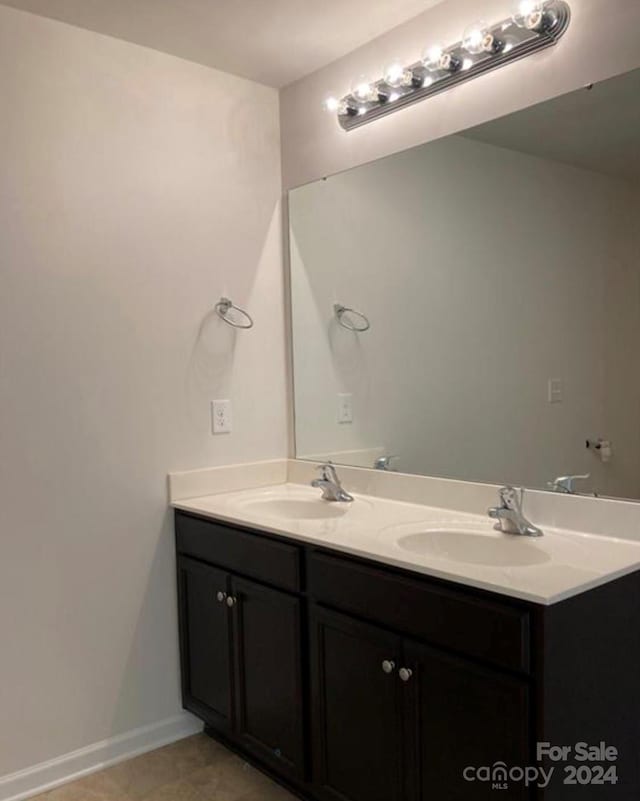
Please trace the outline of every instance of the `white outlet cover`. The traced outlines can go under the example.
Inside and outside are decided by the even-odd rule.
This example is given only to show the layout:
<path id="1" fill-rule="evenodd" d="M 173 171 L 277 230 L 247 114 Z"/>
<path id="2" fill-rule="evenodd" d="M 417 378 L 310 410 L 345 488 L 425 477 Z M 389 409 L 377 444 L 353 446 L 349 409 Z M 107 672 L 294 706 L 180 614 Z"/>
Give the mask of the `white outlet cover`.
<path id="1" fill-rule="evenodd" d="M 215 400 L 211 402 L 212 428 L 213 435 L 224 434 L 232 433 L 232 409 L 230 400 Z"/>
<path id="2" fill-rule="evenodd" d="M 346 393 L 342 393 L 338 395 L 338 424 L 349 424 L 353 422 L 353 398 L 352 394 Z"/>

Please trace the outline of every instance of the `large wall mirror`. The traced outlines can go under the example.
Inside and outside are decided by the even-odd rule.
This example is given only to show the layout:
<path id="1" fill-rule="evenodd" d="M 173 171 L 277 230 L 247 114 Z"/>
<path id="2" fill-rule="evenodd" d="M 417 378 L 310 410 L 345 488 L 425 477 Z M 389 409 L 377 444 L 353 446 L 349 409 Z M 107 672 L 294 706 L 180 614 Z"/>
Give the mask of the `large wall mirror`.
<path id="1" fill-rule="evenodd" d="M 561 476 L 589 476 L 554 488 L 640 500 L 640 70 L 463 132 L 305 186 L 290 192 L 291 275 L 297 457 L 465 480 L 514 484 L 547 489 Z"/>

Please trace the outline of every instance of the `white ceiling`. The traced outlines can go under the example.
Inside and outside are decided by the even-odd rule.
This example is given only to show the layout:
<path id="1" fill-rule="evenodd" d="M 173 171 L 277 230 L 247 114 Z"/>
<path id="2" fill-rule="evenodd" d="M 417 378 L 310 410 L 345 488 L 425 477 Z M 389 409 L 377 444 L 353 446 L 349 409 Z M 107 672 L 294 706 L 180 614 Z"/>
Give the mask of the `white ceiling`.
<path id="1" fill-rule="evenodd" d="M 276 87 L 282 87 L 322 67 L 438 3 L 442 0 L 0 0 L 4 4 L 162 51 Z"/>
<path id="2" fill-rule="evenodd" d="M 640 181 L 640 69 L 597 84 L 590 89 L 585 88 L 463 132 L 464 136 L 507 148 L 562 162 L 630 181 Z"/>

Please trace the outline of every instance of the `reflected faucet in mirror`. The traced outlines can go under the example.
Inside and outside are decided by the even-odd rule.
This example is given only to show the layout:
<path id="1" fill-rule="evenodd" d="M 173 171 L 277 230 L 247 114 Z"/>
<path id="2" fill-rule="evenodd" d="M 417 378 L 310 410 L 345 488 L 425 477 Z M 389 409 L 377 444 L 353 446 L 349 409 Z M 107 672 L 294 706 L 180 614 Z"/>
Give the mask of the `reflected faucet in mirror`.
<path id="1" fill-rule="evenodd" d="M 335 467 L 331 461 L 321 464 L 317 469 L 321 472 L 321 477 L 315 479 L 311 482 L 311 486 L 315 488 L 319 488 L 323 490 L 322 499 L 331 502 L 353 502 L 354 498 L 347 492 L 343 488 Z"/>
<path id="2" fill-rule="evenodd" d="M 400 457 L 397 455 L 384 455 L 377 458 L 374 463 L 374 469 L 384 471 L 390 471 L 393 469 L 391 465 L 392 462 Z"/>
<path id="3" fill-rule="evenodd" d="M 488 509 L 488 516 L 498 521 L 493 528 L 504 533 L 532 537 L 539 537 L 543 536 L 542 530 L 531 523 L 523 514 L 523 505 L 524 489 L 518 490 L 510 486 L 504 486 L 499 490 L 500 506 Z"/>
<path id="4" fill-rule="evenodd" d="M 591 476 L 590 472 L 586 474 L 578 475 L 571 475 L 559 477 L 547 484 L 549 488 L 556 492 L 567 494 L 576 494 L 575 481 L 588 480 Z"/>

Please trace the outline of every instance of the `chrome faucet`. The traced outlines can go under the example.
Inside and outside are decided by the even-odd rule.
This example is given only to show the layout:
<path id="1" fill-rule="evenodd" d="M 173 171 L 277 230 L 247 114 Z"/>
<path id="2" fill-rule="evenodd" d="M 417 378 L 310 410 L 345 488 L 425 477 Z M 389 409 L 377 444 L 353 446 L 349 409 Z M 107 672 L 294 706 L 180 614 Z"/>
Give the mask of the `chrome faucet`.
<path id="1" fill-rule="evenodd" d="M 391 471 L 392 469 L 391 465 L 392 461 L 400 457 L 394 455 L 384 455 L 377 458 L 374 463 L 374 469 L 384 471 Z"/>
<path id="2" fill-rule="evenodd" d="M 526 519 L 522 511 L 523 503 L 524 489 L 519 491 L 512 486 L 504 486 L 499 490 L 500 506 L 488 509 L 488 516 L 497 520 L 494 528 L 505 533 L 523 536 L 538 537 L 544 536 L 542 530 L 531 523 Z"/>
<path id="3" fill-rule="evenodd" d="M 586 480 L 590 478 L 592 474 L 588 473 L 581 475 L 571 475 L 559 477 L 552 482 L 548 482 L 547 486 L 551 489 L 556 492 L 567 494 L 576 494 L 575 482 L 579 480 Z"/>
<path id="4" fill-rule="evenodd" d="M 311 486 L 315 488 L 321 488 L 323 491 L 322 498 L 327 501 L 334 502 L 351 502 L 355 499 L 347 492 L 343 488 L 335 467 L 332 462 L 329 461 L 317 467 L 321 472 L 321 477 L 315 479 L 311 482 Z"/>

